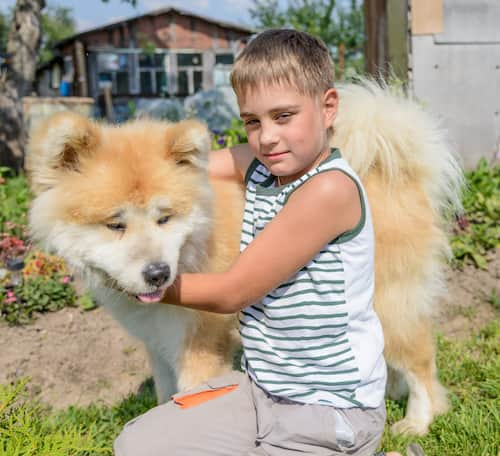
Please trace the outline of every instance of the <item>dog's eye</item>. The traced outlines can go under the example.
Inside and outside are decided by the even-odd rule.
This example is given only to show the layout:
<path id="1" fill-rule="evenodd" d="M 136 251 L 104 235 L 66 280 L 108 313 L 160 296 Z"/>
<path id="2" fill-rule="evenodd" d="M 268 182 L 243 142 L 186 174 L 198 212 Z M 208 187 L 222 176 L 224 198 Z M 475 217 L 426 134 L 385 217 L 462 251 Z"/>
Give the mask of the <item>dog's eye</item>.
<path id="1" fill-rule="evenodd" d="M 160 225 L 166 224 L 169 221 L 170 217 L 171 216 L 164 216 L 159 219 L 158 218 L 157 224 Z"/>
<path id="2" fill-rule="evenodd" d="M 116 231 L 125 231 L 126 229 L 126 224 L 119 222 L 115 223 L 112 223 L 106 224 L 106 227 L 111 230 Z"/>

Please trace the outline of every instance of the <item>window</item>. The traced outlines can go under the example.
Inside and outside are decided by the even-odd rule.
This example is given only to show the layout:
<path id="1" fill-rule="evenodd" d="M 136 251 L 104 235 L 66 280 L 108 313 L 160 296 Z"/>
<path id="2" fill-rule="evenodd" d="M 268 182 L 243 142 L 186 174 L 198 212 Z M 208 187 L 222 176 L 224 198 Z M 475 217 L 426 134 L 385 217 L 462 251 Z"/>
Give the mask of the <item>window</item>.
<path id="1" fill-rule="evenodd" d="M 112 73 L 108 72 L 100 72 L 98 75 L 99 82 L 110 83 L 112 82 Z"/>
<path id="2" fill-rule="evenodd" d="M 163 70 L 160 71 L 156 71 L 156 93 L 165 94 L 168 92 L 166 72 Z"/>
<path id="3" fill-rule="evenodd" d="M 116 93 L 119 94 L 127 94 L 130 92 L 129 89 L 129 73 L 126 71 L 121 71 L 116 73 Z"/>
<path id="4" fill-rule="evenodd" d="M 201 71 L 195 71 L 193 72 L 194 82 L 194 91 L 195 93 L 203 89 L 203 72 Z"/>
<path id="5" fill-rule="evenodd" d="M 102 87 L 111 84 L 113 94 L 123 95 L 130 93 L 130 81 L 131 61 L 132 55 L 127 53 L 100 52 L 97 56 L 98 76 L 99 86 Z"/>
<path id="6" fill-rule="evenodd" d="M 214 83 L 215 87 L 230 86 L 230 73 L 232 66 L 234 62 L 234 54 L 230 53 L 221 53 L 215 55 L 214 79 Z"/>
<path id="7" fill-rule="evenodd" d="M 140 74 L 140 88 L 141 94 L 146 95 L 150 95 L 154 94 L 153 84 L 152 80 L 152 76 L 150 71 L 141 71 Z"/>
<path id="8" fill-rule="evenodd" d="M 188 74 L 187 70 L 179 70 L 178 73 L 178 95 L 182 96 L 186 96 L 189 95 L 189 89 Z"/>
<path id="9" fill-rule="evenodd" d="M 177 54 L 177 63 L 178 67 L 187 66 L 201 66 L 202 64 L 202 54 L 198 53 L 188 53 L 190 54 L 185 53 L 179 54 Z"/>
<path id="10" fill-rule="evenodd" d="M 234 62 L 234 56 L 235 55 L 226 53 L 224 54 L 216 54 L 215 59 L 216 66 L 217 64 L 228 65 L 232 65 Z"/>
<path id="11" fill-rule="evenodd" d="M 139 55 L 140 85 L 140 94 L 145 95 L 160 95 L 168 92 L 167 81 L 165 69 L 165 62 L 166 54 L 162 53 L 147 54 L 143 53 Z"/>
<path id="12" fill-rule="evenodd" d="M 203 55 L 200 53 L 186 53 L 178 53 L 176 57 L 177 61 L 178 76 L 177 77 L 177 95 L 182 96 L 187 96 L 203 89 Z"/>

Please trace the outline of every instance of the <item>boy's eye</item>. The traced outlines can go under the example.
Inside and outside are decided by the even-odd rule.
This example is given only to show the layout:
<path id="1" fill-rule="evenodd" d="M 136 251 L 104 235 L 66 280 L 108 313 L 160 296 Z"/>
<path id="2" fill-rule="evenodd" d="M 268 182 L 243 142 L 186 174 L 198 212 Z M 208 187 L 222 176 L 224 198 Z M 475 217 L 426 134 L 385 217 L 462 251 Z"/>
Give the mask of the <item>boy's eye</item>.
<path id="1" fill-rule="evenodd" d="M 277 115 L 276 119 L 279 121 L 285 121 L 289 119 L 292 115 L 293 114 L 289 112 L 285 112 Z"/>
<path id="2" fill-rule="evenodd" d="M 111 230 L 114 231 L 122 231 L 122 232 L 126 230 L 126 224 L 121 222 L 117 222 L 115 223 L 110 223 L 106 224 L 106 227 Z"/>
<path id="3" fill-rule="evenodd" d="M 258 122 L 258 120 L 256 119 L 248 119 L 244 121 L 244 125 L 247 126 L 252 126 L 257 124 Z"/>
<path id="4" fill-rule="evenodd" d="M 159 225 L 163 225 L 167 223 L 169 221 L 170 217 L 171 216 L 165 215 L 167 216 L 163 216 L 157 220 L 157 224 Z"/>

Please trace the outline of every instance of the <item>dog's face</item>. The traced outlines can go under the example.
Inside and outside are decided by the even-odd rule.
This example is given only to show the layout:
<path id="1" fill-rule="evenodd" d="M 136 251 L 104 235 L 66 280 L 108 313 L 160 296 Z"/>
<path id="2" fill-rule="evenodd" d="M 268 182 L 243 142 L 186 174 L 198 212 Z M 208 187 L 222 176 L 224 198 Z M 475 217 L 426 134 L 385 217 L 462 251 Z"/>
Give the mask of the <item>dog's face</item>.
<path id="1" fill-rule="evenodd" d="M 207 177 L 209 134 L 203 125 L 195 121 L 187 121 L 176 124 L 147 120 L 138 121 L 120 126 L 106 126 L 97 124 L 75 114 L 63 113 L 51 117 L 36 129 L 29 141 L 26 165 L 32 188 L 36 194 L 30 213 L 30 226 L 33 238 L 49 250 L 62 257 L 78 272 L 82 273 L 96 286 L 104 285 L 127 293 L 143 302 L 155 302 L 160 300 L 164 291 L 173 281 L 176 275 L 196 252 L 190 246 L 204 240 L 210 230 L 211 193 Z"/>

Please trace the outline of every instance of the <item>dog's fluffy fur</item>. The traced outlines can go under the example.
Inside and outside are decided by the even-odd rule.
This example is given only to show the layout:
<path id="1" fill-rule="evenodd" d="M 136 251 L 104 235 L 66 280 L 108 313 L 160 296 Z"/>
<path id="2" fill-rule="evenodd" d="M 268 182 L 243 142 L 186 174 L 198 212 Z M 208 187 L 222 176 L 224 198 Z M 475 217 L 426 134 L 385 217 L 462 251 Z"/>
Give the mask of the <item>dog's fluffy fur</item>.
<path id="1" fill-rule="evenodd" d="M 36 197 L 29 215 L 33 238 L 63 258 L 84 277 L 100 303 L 133 334 L 144 342 L 150 355 L 159 401 L 165 401 L 177 389 L 185 389 L 231 368 L 235 319 L 161 304 L 141 305 L 134 296 L 152 291 L 142 275 L 144 266 L 161 260 L 170 266 L 172 281 L 177 273 L 225 270 L 237 254 L 244 193 L 236 183 L 208 180 L 207 171 L 209 136 L 205 128 L 194 120 L 170 125 L 159 121 L 139 120 L 120 126 L 99 125 L 75 114 L 63 113 L 50 118 L 34 132 L 29 142 L 27 168 Z M 339 115 L 334 125 L 333 145 L 339 148 L 364 181 L 372 208 L 376 234 L 376 310 L 382 321 L 386 342 L 385 354 L 390 367 L 389 394 L 398 398 L 410 389 L 406 417 L 394 425 L 394 431 L 421 434 L 425 433 L 434 416 L 447 410 L 446 391 L 437 380 L 434 357 L 435 348 L 431 319 L 432 310 L 443 291 L 442 260 L 450 253 L 444 226 L 446 212 L 459 209 L 462 173 L 436 122 L 415 103 L 373 83 L 341 85 Z M 164 214 L 170 217 L 165 225 L 156 223 Z M 117 230 L 117 223 L 126 223 L 126 231 Z"/>

